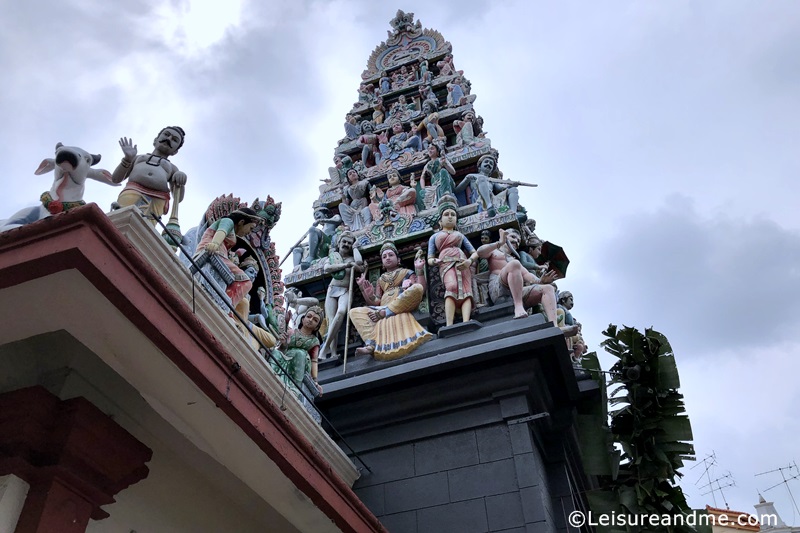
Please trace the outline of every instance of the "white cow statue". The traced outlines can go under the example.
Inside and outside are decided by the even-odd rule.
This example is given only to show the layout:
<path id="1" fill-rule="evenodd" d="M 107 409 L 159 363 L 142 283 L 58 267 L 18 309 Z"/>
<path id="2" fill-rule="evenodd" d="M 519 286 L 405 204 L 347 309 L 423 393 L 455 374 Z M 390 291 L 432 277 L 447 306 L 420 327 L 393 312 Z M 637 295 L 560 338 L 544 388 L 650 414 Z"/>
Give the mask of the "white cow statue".
<path id="1" fill-rule="evenodd" d="M 41 195 L 39 205 L 22 209 L 6 220 L 0 220 L 0 232 L 16 228 L 74 208 L 85 204 L 83 198 L 85 186 L 85 179 L 90 178 L 114 186 L 120 186 L 112 181 L 111 174 L 106 170 L 90 168 L 100 161 L 100 155 L 90 154 L 81 148 L 66 146 L 59 142 L 56 146 L 55 158 L 48 158 L 43 160 L 35 172 L 36 176 L 55 170 L 52 188 Z"/>

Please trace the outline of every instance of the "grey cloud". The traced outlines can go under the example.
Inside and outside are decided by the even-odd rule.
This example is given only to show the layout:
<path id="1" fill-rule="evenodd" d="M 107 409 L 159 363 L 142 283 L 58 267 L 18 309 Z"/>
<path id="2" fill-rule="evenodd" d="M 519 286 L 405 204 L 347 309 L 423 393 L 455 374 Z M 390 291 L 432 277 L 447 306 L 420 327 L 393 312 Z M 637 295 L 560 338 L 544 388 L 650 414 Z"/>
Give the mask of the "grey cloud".
<path id="1" fill-rule="evenodd" d="M 687 352 L 708 352 L 774 343 L 793 338 L 800 313 L 800 233 L 783 228 L 768 219 L 741 219 L 733 213 L 713 216 L 701 214 L 687 197 L 671 196 L 658 210 L 625 216 L 618 231 L 597 248 L 593 257 L 600 271 L 603 285 L 580 295 L 581 314 L 606 315 L 607 320 L 642 326 L 653 325 L 668 336 L 674 332 L 680 348 Z"/>

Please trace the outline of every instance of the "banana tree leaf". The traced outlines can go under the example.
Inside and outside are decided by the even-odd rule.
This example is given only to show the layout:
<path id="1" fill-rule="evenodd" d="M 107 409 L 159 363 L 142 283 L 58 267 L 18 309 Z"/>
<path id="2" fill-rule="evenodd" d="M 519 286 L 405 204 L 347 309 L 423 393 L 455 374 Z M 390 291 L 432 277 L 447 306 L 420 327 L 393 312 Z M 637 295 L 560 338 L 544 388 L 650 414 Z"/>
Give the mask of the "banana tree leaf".
<path id="1" fill-rule="evenodd" d="M 658 387 L 662 389 L 676 389 L 680 388 L 680 381 L 675 358 L 670 356 L 661 356 L 658 360 L 659 365 L 658 370 Z"/>
<path id="2" fill-rule="evenodd" d="M 676 441 L 689 441 L 693 440 L 693 436 L 690 421 L 688 416 L 675 416 L 662 419 L 660 427 L 663 433 L 655 438 L 657 442 Z"/>

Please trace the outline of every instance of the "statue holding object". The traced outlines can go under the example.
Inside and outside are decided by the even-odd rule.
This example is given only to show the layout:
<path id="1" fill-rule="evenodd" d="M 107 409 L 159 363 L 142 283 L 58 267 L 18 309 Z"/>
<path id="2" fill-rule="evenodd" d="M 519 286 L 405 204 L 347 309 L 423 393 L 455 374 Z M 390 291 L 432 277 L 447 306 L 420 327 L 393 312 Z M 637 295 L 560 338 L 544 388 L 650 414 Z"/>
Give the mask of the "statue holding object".
<path id="1" fill-rule="evenodd" d="M 456 308 L 460 309 L 464 323 L 470 320 L 473 303 L 473 284 L 471 267 L 478 259 L 477 252 L 467 238 L 461 233 L 455 229 L 458 216 L 456 198 L 446 195 L 439 199 L 439 225 L 441 229 L 430 237 L 428 247 L 428 266 L 438 266 L 441 279 L 445 289 L 445 308 L 446 326 L 453 325 Z"/>
<path id="2" fill-rule="evenodd" d="M 454 168 L 444 155 L 444 142 L 431 142 L 427 149 L 430 159 L 424 166 L 420 176 L 417 205 L 420 211 L 437 206 L 440 199 L 446 195 L 453 195 L 455 188 L 455 183 L 453 176 L 456 172 Z M 412 186 L 417 185 L 413 181 Z"/>
<path id="3" fill-rule="evenodd" d="M 329 357 L 337 355 L 338 336 L 340 328 L 346 320 L 351 303 L 352 278 L 355 271 L 360 273 L 365 271 L 365 265 L 357 251 L 354 249 L 355 239 L 351 232 L 345 231 L 339 236 L 337 250 L 331 252 L 324 261 L 323 273 L 333 275 L 327 290 L 325 302 L 325 311 L 329 321 L 328 330 L 319 355 Z"/>
<path id="4" fill-rule="evenodd" d="M 176 154 L 183 145 L 185 138 L 185 131 L 177 126 L 169 126 L 162 129 L 153 141 L 154 149 L 152 153 L 137 155 L 137 147 L 130 138 L 123 137 L 118 141 L 123 153 L 122 160 L 112 174 L 113 183 L 120 183 L 127 178 L 128 180 L 120 194 L 114 207 L 137 206 L 153 226 L 160 217 L 168 213 L 171 194 L 176 205 L 183 200 L 187 178 L 185 173 L 179 170 L 168 158 Z M 173 211 L 171 218 L 177 219 L 177 212 Z"/>
<path id="5" fill-rule="evenodd" d="M 516 181 L 505 180 L 500 178 L 502 174 L 498 172 L 496 156 L 492 154 L 487 154 L 478 159 L 478 173 L 468 173 L 455 189 L 456 192 L 461 192 L 470 186 L 471 192 L 470 202 L 478 203 L 479 211 L 486 211 L 490 217 L 495 216 L 498 208 L 506 205 L 509 211 L 517 212 L 519 194 L 517 186 L 529 186 L 533 187 L 537 185 Z"/>
<path id="6" fill-rule="evenodd" d="M 297 387 L 305 388 L 313 396 L 322 395 L 322 387 L 317 383 L 318 371 L 318 361 L 320 341 L 318 333 L 324 317 L 324 312 L 317 305 L 307 309 L 304 314 L 299 317 L 300 326 L 289 333 L 286 343 L 282 346 L 283 350 L 275 353 L 275 359 L 271 363 L 272 368 L 276 373 L 296 395 L 300 401 L 318 423 L 322 421 L 313 406 L 309 405 Z M 307 374 L 312 382 L 308 385 Z"/>

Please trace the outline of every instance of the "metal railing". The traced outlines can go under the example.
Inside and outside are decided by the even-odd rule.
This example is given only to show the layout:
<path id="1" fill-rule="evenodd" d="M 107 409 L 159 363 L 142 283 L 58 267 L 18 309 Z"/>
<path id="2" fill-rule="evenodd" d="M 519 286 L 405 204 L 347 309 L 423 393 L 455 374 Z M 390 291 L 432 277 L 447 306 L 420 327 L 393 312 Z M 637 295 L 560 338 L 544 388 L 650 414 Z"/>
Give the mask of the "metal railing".
<path id="1" fill-rule="evenodd" d="M 280 408 L 282 412 L 286 410 L 284 402 L 290 381 L 299 392 L 320 416 L 321 420 L 326 423 L 334 437 L 348 449 L 350 453 L 367 471 L 372 472 L 369 467 L 338 431 L 329 420 L 314 403 L 314 398 L 308 395 L 303 388 L 302 383 L 298 384 L 290 374 L 282 366 L 274 354 L 272 349 L 263 344 L 249 328 L 249 323 L 242 318 L 235 310 L 229 299 L 218 287 L 216 283 L 204 272 L 198 267 L 192 256 L 172 235 L 166 225 L 158 218 L 154 216 L 150 217 L 142 214 L 143 218 L 151 218 L 159 224 L 165 233 L 163 237 L 171 246 L 177 247 L 193 267 L 197 270 L 196 274 L 191 275 L 192 285 L 192 312 L 195 313 L 195 275 L 200 274 L 229 310 L 232 317 L 240 322 L 251 337 L 264 351 L 268 359 L 274 363 L 272 370 L 277 374 L 279 368 L 284 378 L 284 388 Z M 241 368 L 238 362 L 233 364 L 231 370 L 231 376 L 238 372 Z M 226 398 L 230 385 L 230 375 L 226 392 Z"/>

